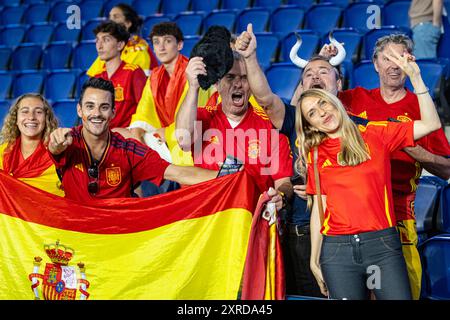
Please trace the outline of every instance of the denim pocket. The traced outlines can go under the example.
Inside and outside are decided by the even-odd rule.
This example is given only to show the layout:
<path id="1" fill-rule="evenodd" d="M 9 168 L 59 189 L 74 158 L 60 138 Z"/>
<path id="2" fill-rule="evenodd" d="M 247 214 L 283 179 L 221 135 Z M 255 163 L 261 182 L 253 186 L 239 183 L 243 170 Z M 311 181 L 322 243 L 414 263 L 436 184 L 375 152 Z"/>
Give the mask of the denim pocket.
<path id="1" fill-rule="evenodd" d="M 331 262 L 337 255 L 342 244 L 338 243 L 323 243 L 320 255 L 320 261 L 319 261 L 321 265 L 327 263 Z"/>
<path id="2" fill-rule="evenodd" d="M 399 236 L 396 234 L 394 234 L 389 236 L 383 237 L 381 238 L 381 242 L 382 242 L 385 248 L 392 252 L 399 253 L 403 252 L 402 251 L 402 247 Z"/>

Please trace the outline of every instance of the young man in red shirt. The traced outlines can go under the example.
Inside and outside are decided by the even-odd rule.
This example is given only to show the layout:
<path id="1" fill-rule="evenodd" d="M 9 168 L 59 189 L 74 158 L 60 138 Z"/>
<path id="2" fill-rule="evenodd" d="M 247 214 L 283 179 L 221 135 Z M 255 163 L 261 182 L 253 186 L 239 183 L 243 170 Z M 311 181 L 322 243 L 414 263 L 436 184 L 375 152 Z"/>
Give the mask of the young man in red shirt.
<path id="1" fill-rule="evenodd" d="M 128 126 L 141 98 L 143 89 L 147 78 L 143 70 L 137 65 L 127 63 L 121 60 L 121 53 L 125 46 L 129 38 L 129 34 L 122 25 L 111 21 L 108 21 L 101 24 L 94 29 L 96 37 L 96 48 L 100 59 L 105 62 L 104 66 L 100 73 L 93 76 L 95 77 L 109 80 L 114 84 L 115 92 L 116 115 L 109 126 L 112 128 L 120 127 L 123 128 Z"/>
<path id="2" fill-rule="evenodd" d="M 52 158 L 62 175 L 62 183 L 66 197 L 74 200 L 87 202 L 101 198 L 111 198 L 130 197 L 135 186 L 143 180 L 149 180 L 158 185 L 166 178 L 187 185 L 193 184 L 216 178 L 217 172 L 194 167 L 179 167 L 162 160 L 156 152 L 134 139 L 126 139 L 118 133 L 110 131 L 109 125 L 115 115 L 114 94 L 114 88 L 111 82 L 98 78 L 90 78 L 83 87 L 77 109 L 78 115 L 82 120 L 83 125 L 75 128 L 58 128 L 50 134 L 48 149 Z"/>

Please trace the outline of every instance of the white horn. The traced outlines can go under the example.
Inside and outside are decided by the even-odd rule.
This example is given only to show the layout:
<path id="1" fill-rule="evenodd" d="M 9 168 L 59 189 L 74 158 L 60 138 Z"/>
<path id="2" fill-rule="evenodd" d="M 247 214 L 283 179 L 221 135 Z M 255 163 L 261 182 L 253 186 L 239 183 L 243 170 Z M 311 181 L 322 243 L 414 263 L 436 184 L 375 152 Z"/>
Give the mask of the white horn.
<path id="1" fill-rule="evenodd" d="M 329 37 L 330 43 L 331 43 L 336 47 L 338 51 L 337 55 L 330 59 L 329 62 L 332 66 L 337 66 L 341 64 L 345 58 L 346 56 L 346 52 L 344 46 L 338 41 L 333 37 L 333 33 L 331 32 L 329 33 Z"/>
<path id="2" fill-rule="evenodd" d="M 291 61 L 297 66 L 301 68 L 303 68 L 307 65 L 308 61 L 301 58 L 297 54 L 302 42 L 301 36 L 297 33 L 295 33 L 297 40 L 293 47 L 291 48 L 289 56 Z"/>

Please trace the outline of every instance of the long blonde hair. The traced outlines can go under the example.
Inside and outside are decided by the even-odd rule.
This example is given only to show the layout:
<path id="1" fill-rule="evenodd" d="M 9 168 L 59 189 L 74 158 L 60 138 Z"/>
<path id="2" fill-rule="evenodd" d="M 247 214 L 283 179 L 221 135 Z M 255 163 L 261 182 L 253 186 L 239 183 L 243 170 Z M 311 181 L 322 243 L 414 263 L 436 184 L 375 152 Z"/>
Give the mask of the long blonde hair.
<path id="1" fill-rule="evenodd" d="M 370 157 L 366 147 L 365 143 L 357 126 L 350 118 L 340 100 L 332 94 L 322 89 L 312 89 L 304 91 L 300 96 L 296 108 L 296 121 L 295 126 L 299 143 L 299 156 L 296 162 L 296 170 L 301 174 L 305 174 L 307 161 L 309 152 L 315 147 L 319 145 L 327 136 L 327 134 L 316 129 L 305 119 L 301 110 L 303 99 L 307 97 L 316 97 L 321 99 L 334 106 L 340 114 L 341 118 L 339 125 L 339 130 L 341 134 L 341 150 L 338 159 L 338 163 L 344 166 L 355 166 L 369 159 Z"/>
<path id="2" fill-rule="evenodd" d="M 21 133 L 17 125 L 17 116 L 20 104 L 21 101 L 26 98 L 36 98 L 40 100 L 43 104 L 44 109 L 45 113 L 45 125 L 43 133 L 41 139 L 46 142 L 48 140 L 50 133 L 58 127 L 58 123 L 56 118 L 51 107 L 48 102 L 41 94 L 33 93 L 28 93 L 18 97 L 10 108 L 8 113 L 5 118 L 3 126 L 0 135 L 0 143 L 4 143 L 13 144 L 16 140 L 21 134 Z"/>

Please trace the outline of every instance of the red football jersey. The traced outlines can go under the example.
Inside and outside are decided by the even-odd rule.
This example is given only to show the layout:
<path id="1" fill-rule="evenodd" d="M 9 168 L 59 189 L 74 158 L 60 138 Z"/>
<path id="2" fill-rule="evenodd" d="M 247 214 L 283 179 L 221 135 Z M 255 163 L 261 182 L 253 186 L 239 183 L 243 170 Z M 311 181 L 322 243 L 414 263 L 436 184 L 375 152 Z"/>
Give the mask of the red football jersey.
<path id="1" fill-rule="evenodd" d="M 104 68 L 102 72 L 94 76 L 96 77 L 112 81 L 115 89 L 115 116 L 110 123 L 110 128 L 121 127 L 125 127 L 129 126 L 132 116 L 135 112 L 143 91 L 147 78 L 143 70 L 139 66 L 122 61 L 120 66 L 109 79 L 106 69 Z"/>
<path id="2" fill-rule="evenodd" d="M 389 104 L 385 102 L 381 95 L 380 88 L 369 90 L 359 87 L 339 93 L 339 97 L 348 110 L 358 116 L 374 121 L 386 121 L 390 118 L 403 122 L 408 122 L 416 120 L 420 120 L 420 111 L 418 103 L 417 96 L 408 90 L 404 98 L 397 102 Z M 414 219 L 414 211 L 411 203 L 414 199 L 419 177 L 421 176 L 422 168 L 418 162 L 417 162 L 402 150 L 399 150 L 391 156 L 392 178 L 392 184 L 394 195 L 394 199 L 398 220 Z M 442 128 L 415 142 L 433 154 L 444 156 L 450 156 L 450 146 Z"/>
<path id="3" fill-rule="evenodd" d="M 80 126 L 72 129 L 73 143 L 59 156 L 51 156 L 55 163 L 57 168 L 61 170 L 62 176 L 62 184 L 65 192 L 65 196 L 70 199 L 83 202 L 99 198 L 118 198 L 131 196 L 131 182 L 135 185 L 140 181 L 147 180 L 159 185 L 163 179 L 164 173 L 166 169 L 170 164 L 160 158 L 157 152 L 133 139 L 126 139 L 118 133 L 110 132 L 110 138 L 103 157 L 100 161 L 98 167 L 99 174 L 98 181 L 99 190 L 95 195 L 91 195 L 88 190 L 88 184 L 96 179 L 88 176 L 88 169 L 91 165 L 92 161 L 86 144 L 83 138 Z"/>
<path id="4" fill-rule="evenodd" d="M 368 148 L 370 159 L 356 166 L 340 166 L 337 160 L 341 145 L 339 138 L 327 138 L 319 145 L 318 164 L 322 194 L 327 196 L 326 209 L 324 216 L 324 224 L 320 232 L 326 235 L 346 235 L 379 230 L 395 226 L 396 220 L 392 199 L 390 155 L 395 151 L 414 144 L 413 135 L 413 122 L 406 123 L 384 122 L 369 122 L 366 127 L 359 125 L 362 136 Z M 308 162 L 307 194 L 316 194 L 313 160 L 313 150 L 310 151 Z"/>
<path id="5" fill-rule="evenodd" d="M 233 156 L 243 162 L 245 169 L 255 176 L 261 188 L 266 189 L 273 185 L 273 181 L 281 178 L 293 176 L 292 157 L 287 138 L 274 129 L 266 114 L 258 111 L 250 105 L 246 114 L 237 126 L 233 130 L 220 104 L 216 106 L 199 107 L 197 113 L 197 120 L 201 122 L 202 128 L 197 132 L 202 132 L 202 139 L 197 139 L 193 146 L 194 165 L 215 170 L 219 169 L 218 163 L 223 163 L 227 155 Z"/>

